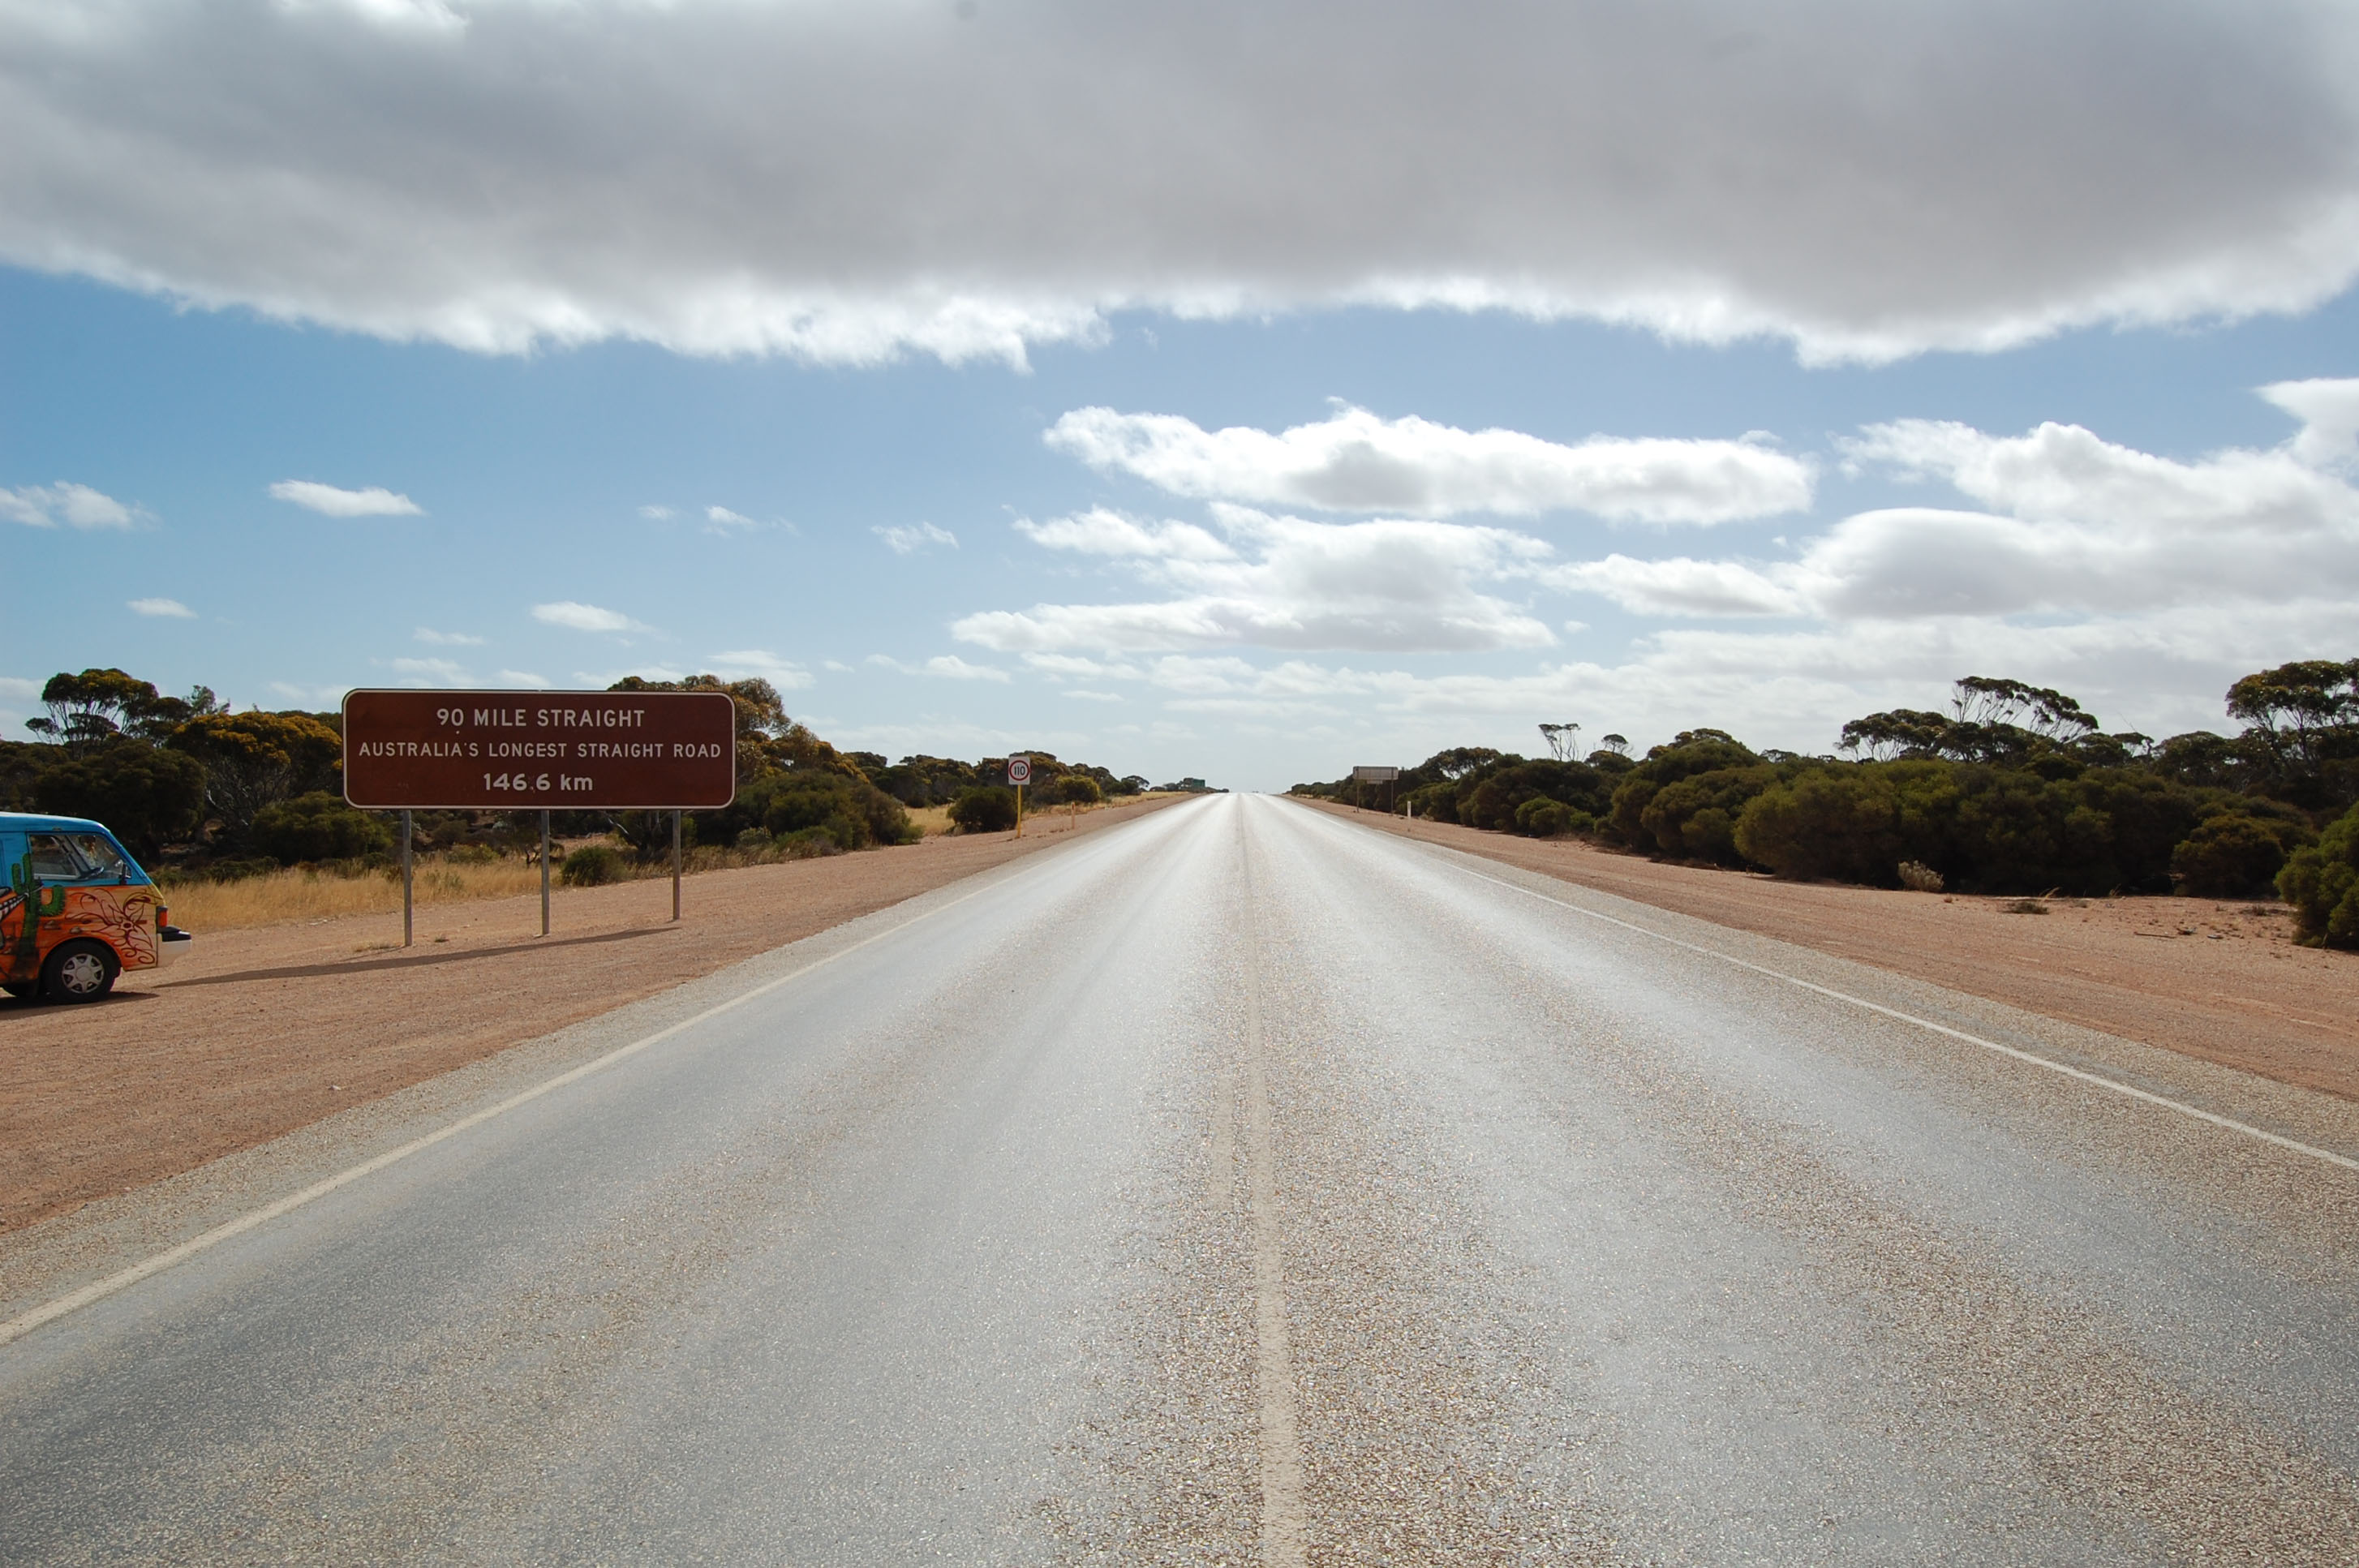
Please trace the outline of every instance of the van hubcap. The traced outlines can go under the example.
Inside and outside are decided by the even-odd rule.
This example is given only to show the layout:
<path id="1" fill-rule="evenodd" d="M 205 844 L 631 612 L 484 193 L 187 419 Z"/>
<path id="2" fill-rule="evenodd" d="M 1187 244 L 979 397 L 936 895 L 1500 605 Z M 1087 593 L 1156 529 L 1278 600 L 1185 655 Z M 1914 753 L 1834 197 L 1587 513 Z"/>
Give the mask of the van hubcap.
<path id="1" fill-rule="evenodd" d="M 96 991 L 104 982 L 104 966 L 95 955 L 84 953 L 71 955 L 60 968 L 59 978 L 64 987 L 74 994 L 84 995 Z"/>

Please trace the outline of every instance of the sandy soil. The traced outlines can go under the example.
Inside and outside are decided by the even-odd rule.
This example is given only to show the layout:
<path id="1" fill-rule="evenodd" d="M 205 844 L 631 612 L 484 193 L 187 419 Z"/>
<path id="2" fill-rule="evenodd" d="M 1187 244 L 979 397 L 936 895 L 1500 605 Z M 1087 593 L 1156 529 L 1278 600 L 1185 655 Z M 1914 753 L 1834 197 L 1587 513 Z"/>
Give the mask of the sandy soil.
<path id="1" fill-rule="evenodd" d="M 1401 833 L 1723 925 L 1770 936 L 2058 1018 L 2290 1083 L 2359 1099 L 2359 954 L 2303 948 L 2291 942 L 2292 916 L 2282 905 L 2174 898 L 2053 901 L 2043 915 L 2011 912 L 2021 900 L 1920 894 L 1822 884 L 1798 884 L 1712 868 L 1659 864 L 1574 840 L 1532 840 L 1328 806 L 1321 808 L 1382 831 Z"/>
<path id="2" fill-rule="evenodd" d="M 686 879 L 683 922 L 671 925 L 669 879 L 555 892 L 551 937 L 540 939 L 538 896 L 420 907 L 415 948 L 402 952 L 397 911 L 201 935 L 193 955 L 163 975 L 130 975 L 106 1002 L 77 1008 L 0 1000 L 0 1233 L 194 1167 L 573 1023 L 963 877 L 1172 802 L 1171 798 L 1027 822 L 1024 836 L 930 837 L 913 846 L 699 875 Z"/>

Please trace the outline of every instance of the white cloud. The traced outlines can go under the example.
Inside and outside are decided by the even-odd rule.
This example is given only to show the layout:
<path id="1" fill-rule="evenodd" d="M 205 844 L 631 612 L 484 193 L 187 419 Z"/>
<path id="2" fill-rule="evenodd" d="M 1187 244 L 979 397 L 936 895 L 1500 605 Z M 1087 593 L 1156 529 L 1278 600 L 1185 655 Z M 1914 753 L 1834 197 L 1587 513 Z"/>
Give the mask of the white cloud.
<path id="1" fill-rule="evenodd" d="M 666 505 L 650 504 L 638 507 L 638 514 L 641 517 L 653 521 L 669 521 L 677 516 L 675 508 Z"/>
<path id="2" fill-rule="evenodd" d="M 1571 447 L 1501 428 L 1470 432 L 1412 417 L 1391 420 L 1346 406 L 1322 423 L 1292 427 L 1276 435 L 1245 426 L 1206 431 L 1186 418 L 1092 407 L 1066 413 L 1045 435 L 1046 443 L 1102 471 L 1126 471 L 1174 495 L 1357 512 L 1385 512 L 1433 517 L 1477 511 L 1522 516 L 1576 509 L 1620 521 L 1713 523 L 1808 508 L 1813 488 L 1809 465 L 1753 441 L 1593 438 Z"/>
<path id="3" fill-rule="evenodd" d="M 919 663 L 910 663 L 882 654 L 870 655 L 867 663 L 906 673 L 963 681 L 1011 681 L 1009 671 L 995 667 L 973 664 L 955 655 L 936 656 Z"/>
<path id="4" fill-rule="evenodd" d="M 268 493 L 274 497 L 332 517 L 422 515 L 421 509 L 408 496 L 378 486 L 353 490 L 306 480 L 286 480 L 270 485 Z"/>
<path id="5" fill-rule="evenodd" d="M 823 661 L 822 669 L 832 672 L 848 673 L 853 672 L 853 667 L 833 659 Z"/>
<path id="6" fill-rule="evenodd" d="M 484 645 L 486 639 L 483 637 L 463 633 L 440 631 L 420 626 L 413 630 L 414 640 L 431 646 L 470 647 Z"/>
<path id="7" fill-rule="evenodd" d="M 504 686 L 539 690 L 550 689 L 554 683 L 536 672 L 502 669 L 495 672 L 497 681 Z"/>
<path id="8" fill-rule="evenodd" d="M 142 509 L 126 506 L 87 485 L 61 481 L 53 485 L 15 489 L 0 488 L 0 517 L 36 528 L 54 528 L 60 520 L 78 528 L 129 528 L 147 517 Z"/>
<path id="9" fill-rule="evenodd" d="M 766 523 L 717 504 L 705 507 L 706 532 L 721 534 L 756 531 L 769 528 L 781 528 L 790 532 L 795 531 L 791 524 L 777 520 Z"/>
<path id="10" fill-rule="evenodd" d="M 37 699 L 41 689 L 41 682 L 20 678 L 0 677 L 0 698 L 14 701 L 29 701 Z"/>
<path id="11" fill-rule="evenodd" d="M 1875 426 L 1839 444 L 1848 469 L 1944 483 L 1992 511 L 1927 506 L 1884 508 L 1851 515 L 1803 544 L 1793 561 L 1636 560 L 1619 554 L 1541 572 L 1552 586 L 1600 593 L 1639 615 L 1706 616 L 1810 614 L 1846 621 L 2040 615 L 2116 616 L 2203 604 L 2267 604 L 2322 596 L 2359 598 L 2359 492 L 2345 475 L 2359 425 L 2359 381 L 2315 381 L 2263 387 L 2262 395 L 2306 420 L 2292 439 L 2274 450 L 2226 449 L 2194 462 L 2177 461 L 2105 441 L 2082 427 L 2047 423 L 2019 437 L 1993 436 L 1960 423 L 1907 420 Z"/>
<path id="12" fill-rule="evenodd" d="M 195 618 L 195 613 L 179 601 L 162 597 L 148 597 L 127 601 L 127 606 L 136 614 L 143 616 L 172 618 Z"/>
<path id="13" fill-rule="evenodd" d="M 929 522 L 921 522 L 912 526 L 877 526 L 871 529 L 896 554 L 906 556 L 926 550 L 936 544 L 956 550 L 958 542 L 953 534 Z"/>
<path id="14" fill-rule="evenodd" d="M 1227 544 L 1196 525 L 1173 521 L 1140 521 L 1100 506 L 1083 512 L 1042 522 L 1019 517 L 1013 526 L 1033 541 L 1049 548 L 1105 556 L 1203 561 L 1231 561 L 1236 554 Z"/>
<path id="15" fill-rule="evenodd" d="M 2359 594 L 2359 492 L 2337 469 L 2351 452 L 2359 381 L 2313 382 L 2264 387 L 2262 394 L 2289 411 L 2315 411 L 2294 438 L 2275 450 L 2228 449 L 2188 463 L 2110 443 L 2081 427 L 2047 423 L 2020 437 L 1992 436 L 1961 424 L 1913 420 L 1872 427 L 1843 447 L 1851 463 L 1946 483 L 1994 512 L 1901 508 L 1857 514 L 1808 544 L 1784 578 L 1830 614 L 1849 616 L 2060 612 L 2111 614 L 2233 600 L 2263 604 L 2310 594 Z"/>
<path id="16" fill-rule="evenodd" d="M 1064 688 L 1060 694 L 1069 698 L 1096 702 L 1119 703 L 1126 700 L 1118 693 L 1107 692 L 1080 688 Z"/>
<path id="17" fill-rule="evenodd" d="M 766 680 L 780 691 L 811 687 L 815 678 L 800 664 L 784 659 L 766 649 L 745 649 L 709 655 L 707 661 L 709 671 L 728 681 L 752 678 Z"/>
<path id="18" fill-rule="evenodd" d="M 468 687 L 474 683 L 470 672 L 451 660 L 440 659 L 397 658 L 389 661 L 392 669 L 403 678 L 402 684 L 415 686 L 445 687 Z"/>
<path id="19" fill-rule="evenodd" d="M 2076 322 L 2172 321 L 2306 307 L 2345 287 L 2359 258 L 2354 9 L 2329 0 L 2203 0 L 2136 7 L 1815 0 L 1767 12 L 1746 0 L 1380 7 L 1299 0 L 1278 18 L 1245 0 L 1110 8 L 1079 0 L 951 5 L 479 4 L 423 0 L 62 7 L 10 0 L 0 82 L 0 258 L 214 305 L 494 352 L 630 336 L 699 354 L 777 353 L 859 364 L 908 351 L 1021 362 L 1027 345 L 1102 336 L 1107 312 L 1144 305 L 1209 316 L 1356 302 L 1585 315 L 1704 342 L 1779 333 L 1816 357 L 2006 345 Z"/>
<path id="20" fill-rule="evenodd" d="M 1146 650 L 1255 645 L 1276 648 L 1453 651 L 1548 646 L 1554 638 L 1543 623 L 1484 587 L 1530 576 L 1552 552 L 1545 542 L 1499 528 L 1418 520 L 1320 523 L 1216 505 L 1213 515 L 1229 538 L 1219 554 L 1202 548 L 1211 536 L 1180 524 L 1146 528 L 1102 512 L 1025 528 L 1029 536 L 1052 547 L 1125 556 L 1167 595 L 1148 602 L 1036 605 L 1028 611 L 975 613 L 952 624 L 954 637 L 1004 652 Z"/>
<path id="21" fill-rule="evenodd" d="M 2258 388 L 2259 395 L 2302 422 L 2302 429 L 2288 445 L 2289 454 L 2302 463 L 2321 468 L 2347 465 L 2359 452 L 2359 379 L 2313 379 L 2278 383 Z"/>
<path id="22" fill-rule="evenodd" d="M 1598 593 L 1633 613 L 1658 615 L 1769 615 L 1792 614 L 1804 607 L 1798 593 L 1745 563 L 1679 558 L 1653 561 L 1640 561 L 1618 553 L 1601 560 L 1567 567 L 1547 574 L 1559 586 Z M 1568 629 L 1578 629 L 1578 623 L 1568 623 Z"/>
<path id="23" fill-rule="evenodd" d="M 562 601 L 536 604 L 531 609 L 532 618 L 544 624 L 588 632 L 614 634 L 649 631 L 648 627 L 619 612 L 574 601 Z"/>

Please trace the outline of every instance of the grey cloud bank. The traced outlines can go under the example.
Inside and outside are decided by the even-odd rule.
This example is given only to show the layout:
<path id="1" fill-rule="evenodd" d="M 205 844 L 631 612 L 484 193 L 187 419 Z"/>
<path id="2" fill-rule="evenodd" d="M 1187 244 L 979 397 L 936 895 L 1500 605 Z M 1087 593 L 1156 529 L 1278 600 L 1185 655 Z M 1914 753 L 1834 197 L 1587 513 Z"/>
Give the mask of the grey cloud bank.
<path id="1" fill-rule="evenodd" d="M 1703 342 L 1781 334 L 1810 358 L 1886 358 L 1937 345 L 1995 348 L 2070 325 L 2302 309 L 2345 286 L 2359 256 L 2359 12 L 2319 0 L 2052 5 L 1805 0 L 1769 12 L 1738 0 L 1470 0 L 1458 5 L 993 0 L 984 5 L 598 0 L 555 5 L 443 0 L 98 0 L 74 6 L 0 0 L 0 258 L 200 301 L 495 352 L 625 335 L 698 354 L 777 353 L 854 364 L 915 352 L 1021 361 L 1031 343 L 1090 340 L 1124 307 L 1212 315 L 1362 301 L 1590 315 Z"/>

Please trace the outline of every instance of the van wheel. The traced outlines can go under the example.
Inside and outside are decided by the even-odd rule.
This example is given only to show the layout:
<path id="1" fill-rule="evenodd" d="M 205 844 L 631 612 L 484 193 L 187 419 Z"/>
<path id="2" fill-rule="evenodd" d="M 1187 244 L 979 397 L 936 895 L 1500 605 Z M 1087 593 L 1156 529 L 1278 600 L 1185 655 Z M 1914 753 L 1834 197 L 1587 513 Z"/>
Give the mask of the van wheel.
<path id="1" fill-rule="evenodd" d="M 83 940 L 64 943 L 52 952 L 43 966 L 43 992 L 46 997 L 61 1002 L 79 1003 L 95 1001 L 109 994 L 120 969 L 114 954 L 103 943 Z"/>

